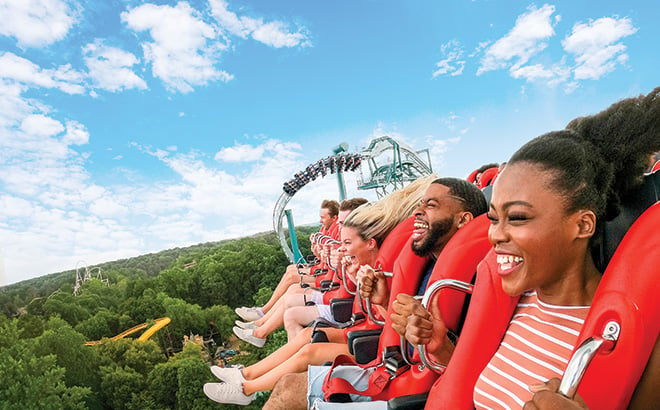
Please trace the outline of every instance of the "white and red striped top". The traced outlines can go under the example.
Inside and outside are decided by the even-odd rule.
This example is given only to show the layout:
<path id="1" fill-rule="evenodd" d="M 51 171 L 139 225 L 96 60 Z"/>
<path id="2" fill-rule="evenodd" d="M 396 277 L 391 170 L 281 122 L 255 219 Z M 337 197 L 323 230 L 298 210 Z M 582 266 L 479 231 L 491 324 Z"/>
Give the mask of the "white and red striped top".
<path id="1" fill-rule="evenodd" d="M 551 305 L 538 300 L 536 292 L 525 292 L 520 299 L 514 314 L 498 350 L 480 376 L 474 390 L 474 404 L 477 409 L 520 409 L 533 395 L 529 390 L 529 385 L 543 383 L 554 377 L 561 378 L 569 360 L 590 306 L 561 306 Z"/>

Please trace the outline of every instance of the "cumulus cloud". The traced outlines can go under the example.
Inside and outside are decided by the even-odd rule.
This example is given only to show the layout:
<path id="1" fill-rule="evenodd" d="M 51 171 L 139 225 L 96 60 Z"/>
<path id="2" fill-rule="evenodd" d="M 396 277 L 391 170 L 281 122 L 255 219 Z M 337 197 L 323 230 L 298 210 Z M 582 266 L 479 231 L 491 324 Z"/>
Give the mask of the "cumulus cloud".
<path id="1" fill-rule="evenodd" d="M 37 65 L 26 59 L 18 56 L 10 52 L 6 52 L 0 55 L 0 78 L 14 81 L 32 87 L 38 87 L 58 89 L 68 94 L 82 94 L 85 90 L 83 85 L 85 74 L 73 69 L 70 64 L 60 66 L 55 69 L 43 69 Z"/>
<path id="2" fill-rule="evenodd" d="M 459 41 L 454 39 L 441 46 L 441 52 L 443 59 L 437 62 L 436 65 L 437 69 L 433 73 L 434 78 L 440 75 L 448 74 L 452 76 L 462 75 L 466 60 L 462 59 L 464 51 Z"/>
<path id="3" fill-rule="evenodd" d="M 113 92 L 134 88 L 141 89 L 147 88 L 146 82 L 132 71 L 132 67 L 140 61 L 132 54 L 121 49 L 105 45 L 101 39 L 97 39 L 93 42 L 83 47 L 84 60 L 89 72 L 89 76 L 93 81 L 94 85 L 98 88 Z"/>
<path id="4" fill-rule="evenodd" d="M 250 162 L 258 160 L 263 156 L 265 150 L 264 146 L 255 146 L 244 144 L 236 144 L 232 147 L 226 147 L 221 149 L 215 156 L 216 160 L 228 162 Z"/>
<path id="5" fill-rule="evenodd" d="M 74 5 L 66 1 L 58 0 L 0 0 L 0 15 L 2 19 L 0 26 L 0 35 L 8 36 L 16 38 L 18 45 L 22 47 L 41 47 L 49 45 L 63 39 L 78 19 L 78 12 Z"/>
<path id="6" fill-rule="evenodd" d="M 169 89 L 185 93 L 193 91 L 193 86 L 205 85 L 212 81 L 229 81 L 233 79 L 232 75 L 215 67 L 220 53 L 227 46 L 216 41 L 217 34 L 212 26 L 204 22 L 198 12 L 185 2 L 179 2 L 175 7 L 145 4 L 121 13 L 121 19 L 131 29 L 137 31 L 148 31 L 153 41 L 142 43 L 144 56 L 152 65 L 152 74 L 163 81 Z"/>
<path id="7" fill-rule="evenodd" d="M 301 160 L 301 145 L 271 139 L 252 149 L 263 154 L 245 173 L 235 175 L 207 164 L 203 155 L 199 153 L 175 153 L 134 144 L 141 151 L 157 158 L 178 175 L 180 182 L 172 186 L 165 196 L 157 194 L 147 196 L 159 202 L 168 202 L 176 205 L 162 205 L 169 207 L 180 206 L 202 219 L 211 216 L 227 218 L 238 218 L 257 213 L 262 209 L 265 201 L 274 206 L 274 200 L 284 181 L 290 178 L 295 171 L 305 166 Z M 178 199 L 172 201 L 172 195 Z M 231 152 L 225 150 L 219 152 Z"/>
<path id="8" fill-rule="evenodd" d="M 629 56 L 625 53 L 626 47 L 620 40 L 637 32 L 638 29 L 634 26 L 629 18 L 616 18 L 604 17 L 587 23 L 576 23 L 573 27 L 572 31 L 562 42 L 564 49 L 569 53 L 574 54 L 577 65 L 574 69 L 574 76 L 575 80 L 590 79 L 597 79 L 614 70 L 617 64 L 625 64 Z"/>
<path id="9" fill-rule="evenodd" d="M 477 75 L 493 70 L 511 67 L 515 71 L 528 62 L 530 58 L 547 47 L 547 40 L 555 34 L 551 17 L 555 10 L 554 6 L 546 4 L 539 9 L 532 5 L 527 12 L 518 17 L 514 26 L 507 34 L 488 47 L 477 71 Z"/>
<path id="10" fill-rule="evenodd" d="M 541 82 L 551 86 L 567 81 L 570 78 L 571 72 L 570 68 L 566 66 L 564 58 L 560 63 L 554 64 L 548 68 L 540 64 L 533 64 L 510 69 L 510 74 L 512 78 L 520 79 L 521 78 L 526 80 L 529 82 Z"/>
<path id="11" fill-rule="evenodd" d="M 235 13 L 229 10 L 227 2 L 223 0 L 210 0 L 211 12 L 222 28 L 231 35 L 237 36 L 246 39 L 249 35 L 255 40 L 273 48 L 292 47 L 307 47 L 311 45 L 307 31 L 304 27 L 298 27 L 296 31 L 289 30 L 290 24 L 280 21 L 264 22 L 263 18 L 257 18 L 246 16 L 239 16 Z"/>
<path id="12" fill-rule="evenodd" d="M 89 133 L 84 125 L 76 121 L 66 121 L 66 134 L 62 138 L 62 143 L 69 145 L 84 145 L 89 143 Z"/>
<path id="13" fill-rule="evenodd" d="M 35 115 L 30 115 L 23 119 L 21 124 L 21 128 L 25 133 L 30 134 L 36 137 L 49 137 L 58 134 L 64 130 L 64 126 L 59 121 L 41 114 L 33 114 Z"/>
<path id="14" fill-rule="evenodd" d="M 557 62 L 548 64 L 547 57 L 536 59 L 544 62 L 531 61 L 547 48 L 549 39 L 555 35 L 555 27 L 561 20 L 561 16 L 554 15 L 555 7 L 547 4 L 540 8 L 533 5 L 524 13 L 517 18 L 514 27 L 505 35 L 493 43 L 483 42 L 467 58 L 473 58 L 485 50 L 477 72 L 477 76 L 492 70 L 507 69 L 511 78 L 552 86 L 562 85 L 565 93 L 570 93 L 580 86 L 579 80 L 597 79 L 616 69 L 616 65 L 625 65 L 629 59 L 622 39 L 633 34 L 638 30 L 629 18 L 605 17 L 583 23 L 579 22 L 574 25 L 571 32 L 561 42 L 565 54 Z M 454 73 L 449 62 L 461 58 L 462 54 L 455 52 L 437 64 L 439 74 Z M 574 56 L 575 64 L 571 65 L 567 62 L 569 54 Z"/>
<path id="15" fill-rule="evenodd" d="M 5 217 L 0 225 L 0 246 L 3 250 L 8 281 L 13 282 L 26 275 L 34 276 L 71 267 L 77 254 L 76 237 L 98 236 L 97 240 L 91 242 L 100 253 L 119 247 L 109 238 L 122 239 L 121 245 L 134 243 L 122 229 L 109 229 L 114 223 L 90 212 L 89 204 L 103 197 L 105 189 L 92 183 L 86 168 L 86 155 L 73 148 L 86 145 L 89 141 L 89 133 L 84 125 L 72 120 L 61 120 L 55 117 L 51 108 L 21 95 L 28 89 L 25 85 L 0 81 L 0 104 L 2 115 L 0 126 L 0 203 Z"/>

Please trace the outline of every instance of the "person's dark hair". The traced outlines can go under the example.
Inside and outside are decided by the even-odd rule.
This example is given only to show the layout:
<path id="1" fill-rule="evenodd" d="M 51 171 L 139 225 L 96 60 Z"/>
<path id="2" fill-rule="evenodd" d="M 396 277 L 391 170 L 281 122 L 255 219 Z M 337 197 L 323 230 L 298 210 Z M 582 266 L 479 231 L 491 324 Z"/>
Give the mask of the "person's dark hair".
<path id="1" fill-rule="evenodd" d="M 485 164 L 481 166 L 476 170 L 478 175 L 479 174 L 482 173 L 487 170 L 491 168 L 499 168 L 499 164 L 497 163 L 488 163 L 490 164 Z"/>
<path id="2" fill-rule="evenodd" d="M 486 200 L 481 190 L 471 183 L 466 180 L 448 177 L 435 179 L 432 183 L 436 184 L 440 184 L 449 188 L 450 190 L 450 194 L 462 199 L 461 203 L 463 204 L 464 210 L 470 212 L 475 217 L 487 212 L 488 208 Z"/>
<path id="3" fill-rule="evenodd" d="M 337 216 L 339 212 L 339 204 L 337 201 L 333 200 L 323 200 L 321 204 L 321 209 L 327 209 L 329 213 L 330 216 L 333 217 Z"/>
<path id="4" fill-rule="evenodd" d="M 565 197 L 567 211 L 572 212 L 581 209 L 590 209 L 596 214 L 599 224 L 612 219 L 619 213 L 621 200 L 629 192 L 642 182 L 642 177 L 647 168 L 649 154 L 660 150 L 660 86 L 646 96 L 621 100 L 600 113 L 587 117 L 578 118 L 570 122 L 565 130 L 547 133 L 529 142 L 519 149 L 509 160 L 508 165 L 520 162 L 527 162 L 539 165 L 556 174 L 550 187 Z"/>
<path id="5" fill-rule="evenodd" d="M 357 198 L 353 198 L 344 200 L 340 203 L 339 207 L 339 211 L 345 211 L 349 210 L 352 211 L 356 209 L 360 206 L 368 202 L 368 200 L 364 198 L 359 197 Z"/>

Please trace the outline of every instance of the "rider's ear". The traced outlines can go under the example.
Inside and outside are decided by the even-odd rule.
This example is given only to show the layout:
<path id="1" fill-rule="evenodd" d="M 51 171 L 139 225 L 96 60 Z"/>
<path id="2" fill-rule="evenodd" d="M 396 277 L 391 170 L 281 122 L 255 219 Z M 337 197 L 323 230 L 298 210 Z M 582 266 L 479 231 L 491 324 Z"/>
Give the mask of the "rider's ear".
<path id="1" fill-rule="evenodd" d="M 462 228 L 462 227 L 473 219 L 473 217 L 472 213 L 468 212 L 462 212 L 458 220 L 458 228 Z"/>

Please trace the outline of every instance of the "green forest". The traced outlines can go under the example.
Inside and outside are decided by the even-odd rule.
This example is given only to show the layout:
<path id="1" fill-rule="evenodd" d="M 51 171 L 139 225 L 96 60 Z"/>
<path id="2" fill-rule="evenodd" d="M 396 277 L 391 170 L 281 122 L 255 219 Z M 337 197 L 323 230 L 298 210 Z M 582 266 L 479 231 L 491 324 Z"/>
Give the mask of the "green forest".
<path id="1" fill-rule="evenodd" d="M 288 263 L 274 232 L 251 237 L 173 249 L 93 266 L 95 273 L 100 271 L 103 280 L 95 278 L 85 281 L 74 296 L 76 270 L 52 274 L 0 288 L 0 409 L 200 409 L 237 407 L 213 403 L 202 392 L 203 383 L 216 381 L 208 368 L 211 364 L 234 363 L 250 364 L 266 356 L 286 342 L 286 333 L 281 330 L 272 335 L 262 350 L 245 343 L 238 343 L 231 330 L 237 317 L 232 309 L 238 306 L 261 305 L 269 298 Z M 115 340 L 111 338 L 139 324 L 152 325 L 157 318 L 169 317 L 172 321 L 145 341 L 139 341 L 140 332 Z M 295 230 L 299 238 L 307 238 L 317 227 L 305 227 Z M 259 409 L 268 397 L 268 392 L 258 397 L 249 408 Z M 302 254 L 309 254 L 309 243 L 300 240 Z M 85 345 L 91 341 L 101 341 L 93 345 Z"/>

